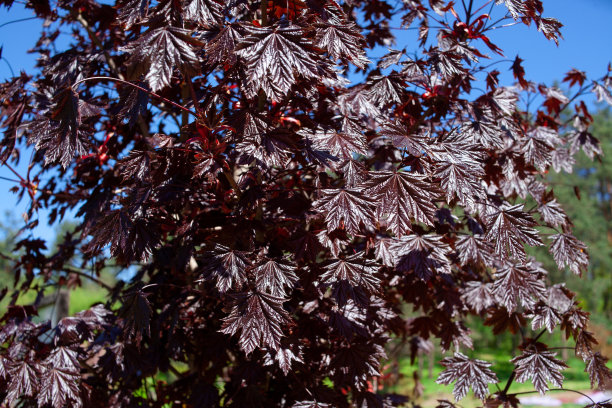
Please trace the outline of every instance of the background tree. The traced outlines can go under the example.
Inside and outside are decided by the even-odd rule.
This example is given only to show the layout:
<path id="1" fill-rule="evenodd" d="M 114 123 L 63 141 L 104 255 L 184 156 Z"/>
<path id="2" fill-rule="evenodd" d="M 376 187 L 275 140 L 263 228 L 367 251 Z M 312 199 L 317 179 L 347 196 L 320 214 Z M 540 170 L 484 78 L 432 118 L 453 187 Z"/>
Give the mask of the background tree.
<path id="1" fill-rule="evenodd" d="M 12 214 L 4 214 L 4 218 L 0 223 L 0 232 L 2 235 L 0 238 L 0 271 L 2 282 L 8 282 L 13 280 L 12 266 L 11 262 L 11 250 L 14 246 L 18 233 L 18 229 L 16 226 L 19 222 L 14 219 Z"/>
<path id="2" fill-rule="evenodd" d="M 544 15 L 541 0 L 469 1 L 345 1 L 120 1 L 115 7 L 86 0 L 49 2 L 39 0 L 27 4 L 46 22 L 35 50 L 40 56 L 37 70 L 1 84 L 2 159 L 12 170 L 26 142 L 36 150 L 15 190 L 30 202 L 30 222 L 42 206 L 51 210 L 51 223 L 76 208 L 80 223 L 50 255 L 34 235 L 17 242 L 13 269 L 22 277 L 16 291 L 36 289 L 48 282 L 73 286 L 85 279 L 96 281 L 108 291 L 108 300 L 55 325 L 32 322 L 37 307 L 12 304 L 1 321 L 0 388 L 6 404 L 69 406 L 395 406 L 409 403 L 408 397 L 379 393 L 372 387 L 391 336 L 409 343 L 414 355 L 432 338 L 453 355 L 444 358 L 439 383 L 453 384 L 457 400 L 471 390 L 489 406 L 517 406 L 513 382 L 531 381 L 538 392 L 562 386 L 565 364 L 544 341 L 559 328 L 575 341 L 575 353 L 584 360 L 593 386 L 604 384 L 611 376 L 574 293 L 559 285 L 549 285 L 548 272 L 525 252 L 525 246 L 547 246 L 557 265 L 579 275 L 588 269 L 586 246 L 571 234 L 571 223 L 543 176 L 550 170 L 570 170 L 579 148 L 594 159 L 602 150 L 588 129 L 592 119 L 579 97 L 592 89 L 600 99 L 612 101 L 610 76 L 592 82 L 576 69 L 568 73 L 569 98 L 557 88 L 527 82 L 520 58 L 507 62 L 518 83 L 502 87 L 488 55 L 502 54 L 486 34 L 510 21 L 532 24 L 548 38 L 557 42 L 561 23 Z M 474 315 L 499 332 L 521 333 L 522 339 L 510 376 L 499 379 L 489 362 L 466 355 L 472 344 L 466 316 Z M 393 43 L 394 24 L 419 27 L 413 50 L 391 50 L 372 63 L 366 51 Z M 110 287 L 97 277 L 109 265 L 133 272 L 131 281 Z M 73 36 L 68 48 L 58 51 L 57 36 L 68 31 Z M 364 80 L 352 84 L 347 73 L 355 68 Z M 519 104 L 519 97 L 542 101 L 539 106 Z M 407 305 L 419 315 L 408 317 L 401 312 Z M 566 108 L 574 110 L 569 121 L 561 115 Z M 523 205 L 528 198 L 538 204 L 532 210 Z M 493 394 L 487 386 L 504 382 Z"/>
<path id="3" fill-rule="evenodd" d="M 551 173 L 550 181 L 560 202 L 575 226 L 574 230 L 576 235 L 581 237 L 589 249 L 590 263 L 586 280 L 579 280 L 571 277 L 566 273 L 563 279 L 571 279 L 575 288 L 582 286 L 580 292 L 585 294 L 584 299 L 589 305 L 590 310 L 602 312 L 608 319 L 612 318 L 612 283 L 609 272 L 612 268 L 612 163 L 612 118 L 609 109 L 603 109 L 593 115 L 592 133 L 600 140 L 602 153 L 593 162 L 585 155 L 577 155 L 573 173 Z M 586 296 L 587 292 L 593 296 Z"/>

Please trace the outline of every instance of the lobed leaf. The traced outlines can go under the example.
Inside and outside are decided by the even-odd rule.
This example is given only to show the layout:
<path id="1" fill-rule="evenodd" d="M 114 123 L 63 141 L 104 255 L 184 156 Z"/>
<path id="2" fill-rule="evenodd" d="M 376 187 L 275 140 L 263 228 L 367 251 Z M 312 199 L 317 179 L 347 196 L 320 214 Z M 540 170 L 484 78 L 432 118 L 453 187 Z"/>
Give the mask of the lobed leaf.
<path id="1" fill-rule="evenodd" d="M 545 349 L 533 348 L 522 351 L 522 354 L 512 359 L 511 362 L 515 365 L 516 381 L 520 383 L 531 380 L 535 388 L 542 396 L 549 389 L 547 382 L 551 382 L 555 386 L 560 388 L 563 384 L 563 376 L 561 371 L 568 367 L 564 362 L 555 358 L 556 354 Z"/>
<path id="2" fill-rule="evenodd" d="M 121 48 L 130 55 L 127 64 L 133 67 L 135 76 L 139 73 L 144 73 L 146 81 L 153 92 L 163 89 L 171 84 L 174 69 L 178 68 L 184 73 L 195 74 L 199 72 L 200 61 L 193 46 L 201 44 L 195 38 L 191 37 L 188 30 L 169 26 L 151 29 L 134 41 Z"/>
<path id="3" fill-rule="evenodd" d="M 400 237 L 410 230 L 412 225 L 411 220 L 433 226 L 435 212 L 437 208 L 433 202 L 439 195 L 439 190 L 433 185 L 426 181 L 426 176 L 404 172 L 385 171 L 370 172 L 370 178 L 366 183 L 365 193 L 372 196 L 380 203 L 376 211 L 376 216 L 379 221 L 386 221 L 390 228 L 396 236 Z"/>
<path id="4" fill-rule="evenodd" d="M 241 348 L 248 356 L 257 348 L 267 347 L 275 351 L 280 349 L 280 341 L 283 336 L 282 327 L 290 323 L 289 313 L 283 309 L 284 298 L 274 296 L 259 292 L 249 291 L 251 292 L 242 292 L 234 296 L 234 304 L 229 315 L 223 319 L 223 323 L 220 331 L 225 334 L 234 335 L 240 332 L 238 341 Z"/>
<path id="5" fill-rule="evenodd" d="M 494 384 L 499 382 L 496 374 L 490 369 L 491 363 L 482 360 L 470 359 L 461 353 L 456 352 L 453 357 L 447 357 L 440 362 L 445 368 L 438 377 L 437 383 L 447 385 L 454 382 L 453 394 L 457 400 L 463 399 L 467 393 L 468 389 L 472 388 L 476 397 L 483 400 L 489 395 L 488 388 L 488 384 Z"/>

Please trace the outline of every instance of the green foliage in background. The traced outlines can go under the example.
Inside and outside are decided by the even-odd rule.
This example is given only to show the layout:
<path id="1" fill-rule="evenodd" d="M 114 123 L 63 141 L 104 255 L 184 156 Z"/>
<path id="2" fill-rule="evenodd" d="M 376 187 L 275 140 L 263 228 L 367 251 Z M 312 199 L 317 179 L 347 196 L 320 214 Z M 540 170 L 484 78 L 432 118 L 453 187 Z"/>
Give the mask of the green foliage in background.
<path id="1" fill-rule="evenodd" d="M 594 314 L 594 322 L 603 323 L 601 319 L 608 320 L 612 319 L 612 154 L 612 112 L 607 108 L 597 112 L 594 116 L 594 122 L 591 128 L 593 135 L 600 140 L 603 155 L 592 160 L 582 153 L 578 153 L 572 173 L 549 173 L 549 179 L 559 202 L 574 224 L 574 235 L 587 245 L 590 257 L 590 264 L 587 276 L 580 278 L 572 275 L 569 270 L 559 271 L 554 262 L 546 250 L 538 248 L 532 250 L 551 273 L 550 279 L 554 282 L 565 281 L 570 289 L 577 292 L 582 296 L 587 310 Z"/>

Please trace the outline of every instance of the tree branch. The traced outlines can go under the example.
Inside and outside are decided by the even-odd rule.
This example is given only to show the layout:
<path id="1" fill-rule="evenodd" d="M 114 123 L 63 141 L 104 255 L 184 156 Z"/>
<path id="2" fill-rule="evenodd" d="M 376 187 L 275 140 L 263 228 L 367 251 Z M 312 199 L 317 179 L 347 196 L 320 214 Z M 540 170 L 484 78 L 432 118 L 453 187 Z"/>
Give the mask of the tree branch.
<path id="1" fill-rule="evenodd" d="M 189 109 L 166 98 L 155 93 L 131 82 L 117 78 L 101 76 L 92 76 L 80 80 L 76 82 L 71 87 L 76 91 L 78 85 L 82 84 L 82 83 L 94 80 L 107 80 L 124 84 L 138 89 L 150 95 L 151 96 L 161 100 L 183 111 L 191 114 L 195 117 L 197 117 L 197 113 L 192 111 Z"/>
<path id="2" fill-rule="evenodd" d="M 71 268 L 69 267 L 65 267 L 64 269 L 67 273 L 79 275 L 78 276 L 84 277 L 96 283 L 102 287 L 112 293 L 113 289 L 113 288 L 99 279 L 94 276 L 87 274 L 76 269 Z"/>
<path id="3" fill-rule="evenodd" d="M 93 43 L 102 51 L 112 73 L 116 75 L 120 80 L 126 80 L 122 73 L 118 70 L 117 66 L 114 60 L 105 48 L 100 40 L 93 31 L 91 27 L 85 18 L 80 13 L 76 15 L 76 20 L 84 27 Z"/>

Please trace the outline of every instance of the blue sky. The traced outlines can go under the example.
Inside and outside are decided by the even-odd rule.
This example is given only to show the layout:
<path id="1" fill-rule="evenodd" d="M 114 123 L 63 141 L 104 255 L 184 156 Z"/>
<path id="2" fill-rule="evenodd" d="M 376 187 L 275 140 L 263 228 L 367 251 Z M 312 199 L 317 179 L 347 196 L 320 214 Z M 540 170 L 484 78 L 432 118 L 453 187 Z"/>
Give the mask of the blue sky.
<path id="1" fill-rule="evenodd" d="M 528 80 L 547 83 L 562 79 L 565 73 L 573 68 L 585 71 L 589 77 L 595 79 L 601 77 L 606 71 L 608 62 L 612 61 L 612 0 L 544 0 L 545 16 L 558 18 L 564 25 L 562 32 L 564 38 L 558 47 L 551 41 L 546 40 L 534 27 L 527 27 L 521 24 L 505 29 L 497 30 L 489 38 L 502 49 L 506 57 L 513 58 L 518 54 L 523 60 Z M 27 53 L 37 40 L 40 24 L 38 20 L 19 22 L 2 26 L 9 21 L 31 17 L 33 12 L 24 9 L 17 3 L 9 11 L 0 6 L 0 44 L 3 48 L 2 56 L 9 61 L 16 74 L 21 70 L 31 71 L 35 63 L 35 56 Z M 28 204 L 24 198 L 21 203 L 17 203 L 16 196 L 7 191 L 15 184 L 4 180 L 0 180 L 0 214 L 10 210 L 18 220 Z M 45 225 L 46 213 L 40 213 L 40 225 L 35 232 L 46 238 L 54 237 L 53 228 Z M 406 31 L 394 48 L 406 47 L 409 51 L 416 35 L 414 31 Z M 2 60 L 0 64 L 0 81 L 10 77 L 11 72 L 6 61 Z M 0 176 L 14 178 L 8 169 L 2 167 L 0 171 Z M 496 68 L 502 72 L 510 66 L 501 64 Z M 23 174 L 26 165 L 25 161 L 19 169 Z M 509 79 L 506 75 L 501 81 Z"/>

